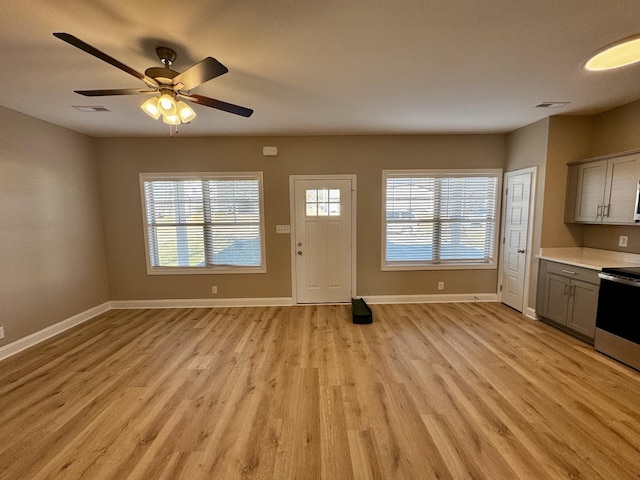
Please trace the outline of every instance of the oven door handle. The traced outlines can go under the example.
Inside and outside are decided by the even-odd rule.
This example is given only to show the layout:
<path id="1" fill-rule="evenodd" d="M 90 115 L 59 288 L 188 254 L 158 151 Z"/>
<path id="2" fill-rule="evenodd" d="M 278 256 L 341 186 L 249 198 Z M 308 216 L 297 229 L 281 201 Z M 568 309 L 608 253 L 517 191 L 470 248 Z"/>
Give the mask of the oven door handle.
<path id="1" fill-rule="evenodd" d="M 600 272 L 598 273 L 598 277 L 603 280 L 611 281 L 611 282 L 623 284 L 635 287 L 640 287 L 640 281 L 636 280 L 609 274 Z"/>

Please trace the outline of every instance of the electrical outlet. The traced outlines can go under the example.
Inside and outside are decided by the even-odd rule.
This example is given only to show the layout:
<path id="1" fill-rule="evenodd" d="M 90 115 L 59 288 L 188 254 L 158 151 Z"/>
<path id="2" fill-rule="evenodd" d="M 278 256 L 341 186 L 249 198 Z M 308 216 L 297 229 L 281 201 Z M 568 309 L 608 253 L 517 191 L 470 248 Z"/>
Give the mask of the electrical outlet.
<path id="1" fill-rule="evenodd" d="M 212 286 L 211 288 L 211 292 L 212 294 L 216 294 L 218 293 L 217 290 L 217 286 Z"/>
<path id="2" fill-rule="evenodd" d="M 621 247 L 627 247 L 628 243 L 628 236 L 621 236 L 623 235 L 619 236 L 619 241 L 618 246 Z"/>
<path id="3" fill-rule="evenodd" d="M 438 290 L 443 290 L 444 288 L 444 283 L 443 281 L 439 281 L 438 284 Z"/>
<path id="4" fill-rule="evenodd" d="M 3 339 L 5 336 L 4 331 L 4 327 L 0 327 L 0 339 Z"/>

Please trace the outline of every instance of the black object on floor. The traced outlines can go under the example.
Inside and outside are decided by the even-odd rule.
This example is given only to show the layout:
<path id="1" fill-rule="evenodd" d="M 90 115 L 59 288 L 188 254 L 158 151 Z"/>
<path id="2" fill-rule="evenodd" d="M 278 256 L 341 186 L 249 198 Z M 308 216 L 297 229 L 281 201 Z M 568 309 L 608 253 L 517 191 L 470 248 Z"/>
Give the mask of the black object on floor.
<path id="1" fill-rule="evenodd" d="M 372 323 L 372 310 L 361 297 L 357 299 L 352 299 L 352 309 L 353 323 L 358 324 L 368 324 Z"/>

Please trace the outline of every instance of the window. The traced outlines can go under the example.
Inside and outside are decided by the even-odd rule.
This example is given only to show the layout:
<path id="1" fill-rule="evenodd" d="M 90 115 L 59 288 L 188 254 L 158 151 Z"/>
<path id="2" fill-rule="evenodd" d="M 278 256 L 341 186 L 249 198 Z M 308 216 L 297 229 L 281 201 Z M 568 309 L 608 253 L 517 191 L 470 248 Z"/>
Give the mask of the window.
<path id="1" fill-rule="evenodd" d="M 436 171 L 396 171 L 383 171 L 384 204 L 383 253 L 382 270 L 446 268 L 496 268 L 496 239 L 498 224 L 496 217 L 499 199 L 498 195 L 501 170 L 467 171 L 454 170 Z"/>
<path id="2" fill-rule="evenodd" d="M 306 216 L 340 216 L 340 189 L 307 189 L 305 193 Z"/>
<path id="3" fill-rule="evenodd" d="M 147 249 L 148 273 L 265 273 L 263 216 L 262 211 L 262 173 L 224 174 L 140 174 Z"/>

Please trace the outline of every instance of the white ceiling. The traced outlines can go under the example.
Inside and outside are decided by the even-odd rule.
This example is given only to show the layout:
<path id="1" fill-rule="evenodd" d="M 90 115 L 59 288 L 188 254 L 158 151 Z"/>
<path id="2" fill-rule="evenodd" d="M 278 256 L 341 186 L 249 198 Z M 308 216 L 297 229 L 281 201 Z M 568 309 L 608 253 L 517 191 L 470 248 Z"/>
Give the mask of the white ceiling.
<path id="1" fill-rule="evenodd" d="M 640 1 L 636 0 L 240 0 L 192 0 L 181 2 L 158 0 L 1 0 L 0 36 L 1 46 L 0 105 L 91 136 L 167 136 L 169 127 L 148 117 L 138 108 L 146 96 L 83 97 L 72 90 L 144 87 L 140 80 L 52 36 L 53 32 L 68 32 L 140 72 L 151 66 L 160 66 L 154 47 L 161 45 L 174 48 L 179 56 L 172 68 L 181 71 L 210 55 L 228 67 L 229 72 L 195 88 L 192 92 L 255 109 L 249 119 L 196 104 L 197 119 L 180 128 L 180 135 L 273 135 L 469 133 L 508 132 L 553 114 L 594 114 L 640 98 L 640 65 L 602 73 L 585 73 L 580 66 L 593 51 L 621 38 L 640 33 Z M 544 101 L 572 102 L 560 111 L 534 107 Z M 82 113 L 71 106 L 96 105 L 110 109 L 102 113 Z"/>

